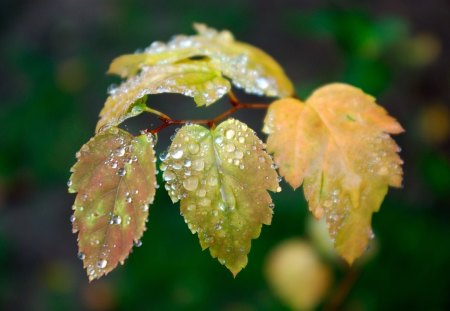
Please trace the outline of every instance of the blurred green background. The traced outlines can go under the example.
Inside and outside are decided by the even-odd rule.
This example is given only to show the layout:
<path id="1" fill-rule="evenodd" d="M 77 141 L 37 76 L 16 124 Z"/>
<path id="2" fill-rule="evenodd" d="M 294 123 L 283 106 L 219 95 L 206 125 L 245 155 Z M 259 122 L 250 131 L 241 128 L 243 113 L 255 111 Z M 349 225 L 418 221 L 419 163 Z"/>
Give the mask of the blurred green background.
<path id="1" fill-rule="evenodd" d="M 215 28 L 231 30 L 239 40 L 259 46 L 277 59 L 295 83 L 298 94 L 304 99 L 318 85 L 336 81 L 348 82 L 377 97 L 379 103 L 401 122 L 407 132 L 395 138 L 403 149 L 401 155 L 405 161 L 404 188 L 390 191 L 379 213 L 372 219 L 377 242 L 369 256 L 350 271 L 339 260 L 322 254 L 321 261 L 331 269 L 333 281 L 317 308 L 348 310 L 450 310 L 450 4 L 447 0 L 311 1 L 230 0 L 226 1 L 24 0 L 2 0 L 0 15 L 0 127 L 0 310 L 289 310 L 289 304 L 274 293 L 264 273 L 265 263 L 272 249 L 290 237 L 302 237 L 320 250 L 308 225 L 308 212 L 302 192 L 283 185 L 283 193 L 272 195 L 276 204 L 273 225 L 264 227 L 260 238 L 253 242 L 248 266 L 234 279 L 227 270 L 200 248 L 197 238 L 191 234 L 179 213 L 178 205 L 172 205 L 162 186 L 158 191 L 141 247 L 135 249 L 125 264 L 103 279 L 89 284 L 77 255 L 76 236 L 72 234 L 69 219 L 74 196 L 67 194 L 66 185 L 75 153 L 92 134 L 109 85 L 120 80 L 105 75 L 109 62 L 116 56 L 146 47 L 154 40 L 166 41 L 176 33 L 193 33 L 192 22 L 204 22 Z M 225 101 L 209 109 L 194 108 L 192 100 L 178 95 L 158 95 L 150 98 L 149 104 L 177 118 L 195 118 L 211 116 L 226 109 Z M 242 111 L 235 115 L 259 131 L 263 115 L 262 111 Z M 157 125 L 157 120 L 147 116 L 124 124 L 132 131 Z M 157 151 L 164 150 L 174 129 L 170 128 L 160 135 Z"/>

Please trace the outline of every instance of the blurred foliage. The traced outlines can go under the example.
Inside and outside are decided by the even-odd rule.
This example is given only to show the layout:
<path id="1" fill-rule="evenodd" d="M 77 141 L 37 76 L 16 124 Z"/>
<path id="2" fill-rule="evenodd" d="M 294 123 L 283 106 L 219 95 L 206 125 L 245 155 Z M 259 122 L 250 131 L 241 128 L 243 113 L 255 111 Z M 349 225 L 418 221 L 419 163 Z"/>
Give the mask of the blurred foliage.
<path id="1" fill-rule="evenodd" d="M 293 5 L 270 1 L 122 1 L 14 1 L 8 0 L 1 11 L 0 122 L 2 129 L 0 140 L 0 310 L 288 310 L 288 306 L 272 292 L 263 274 L 265 258 L 276 245 L 294 236 L 304 236 L 308 212 L 301 191 L 294 192 L 285 184 L 281 195 L 274 195 L 276 207 L 272 225 L 263 229 L 261 238 L 253 243 L 248 267 L 235 279 L 205 252 L 200 252 L 200 246 L 163 190 L 159 189 L 150 212 L 150 220 L 140 248 L 131 255 L 126 265 L 99 282 L 89 284 L 77 256 L 76 238 L 71 234 L 69 218 L 73 196 L 67 194 L 65 185 L 76 151 L 92 135 L 99 111 L 106 97 L 107 86 L 119 80 L 105 75 L 108 63 L 116 56 L 147 45 L 154 40 L 166 40 L 173 33 L 191 33 L 192 21 L 204 22 L 217 28 L 229 28 L 239 40 L 249 42 L 266 50 L 280 62 L 295 82 L 300 97 L 304 97 L 319 84 L 335 81 L 349 82 L 376 96 L 407 130 L 398 140 L 405 163 L 405 182 L 403 190 L 390 191 L 379 213 L 374 215 L 374 229 L 378 243 L 375 254 L 359 267 L 351 288 L 340 303 L 343 310 L 448 310 L 450 283 L 450 221 L 450 171 L 448 123 L 448 104 L 450 100 L 450 8 L 446 1 L 423 2 L 416 0 L 404 5 L 397 1 L 300 1 Z M 163 96 L 153 99 L 158 109 L 184 118 L 184 103 L 192 104 L 188 98 Z M 344 264 L 324 256 L 336 280 L 329 292 L 331 298 L 349 273 Z M 261 128 L 262 115 L 243 112 L 235 116 L 248 122 L 254 128 Z M 172 132 L 162 134 L 157 148 L 161 151 Z M 141 119 L 139 126 L 151 126 L 156 120 Z"/>

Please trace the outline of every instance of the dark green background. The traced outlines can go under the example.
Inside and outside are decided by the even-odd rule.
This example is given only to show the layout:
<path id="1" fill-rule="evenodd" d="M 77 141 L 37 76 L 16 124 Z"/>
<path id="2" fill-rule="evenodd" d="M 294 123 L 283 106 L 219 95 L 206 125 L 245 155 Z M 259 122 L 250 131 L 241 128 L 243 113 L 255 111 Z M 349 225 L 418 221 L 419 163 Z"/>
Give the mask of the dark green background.
<path id="1" fill-rule="evenodd" d="M 74 196 L 67 194 L 66 183 L 75 153 L 92 134 L 109 85 L 120 80 L 105 75 L 109 62 L 116 56 L 146 47 L 154 40 L 166 41 L 176 33 L 193 33 L 191 24 L 196 21 L 231 30 L 238 39 L 261 47 L 277 59 L 295 83 L 298 94 L 304 99 L 318 85 L 336 81 L 351 83 L 376 96 L 378 100 L 407 130 L 395 139 L 403 147 L 405 178 L 403 189 L 390 191 L 379 213 L 374 216 L 373 223 L 379 247 L 374 257 L 363 267 L 349 294 L 340 306 L 344 310 L 450 310 L 450 191 L 449 134 L 442 130 L 440 136 L 433 135 L 435 129 L 449 126 L 450 80 L 450 6 L 447 0 L 377 1 L 197 1 L 183 1 L 3 0 L 0 13 L 0 151 L 0 310 L 283 310 L 288 309 L 272 292 L 263 276 L 263 263 L 270 249 L 287 238 L 305 235 L 306 205 L 301 191 L 294 192 L 285 184 L 283 193 L 273 196 L 277 205 L 272 226 L 263 228 L 261 237 L 253 243 L 248 266 L 234 279 L 226 269 L 201 250 L 196 237 L 189 232 L 176 206 L 172 205 L 162 187 L 158 191 L 142 246 L 134 251 L 125 265 L 101 280 L 88 284 L 81 262 L 77 259 L 76 236 L 71 234 L 69 218 Z M 158 95 L 150 98 L 150 104 L 177 118 L 198 118 L 212 116 L 226 109 L 225 101 L 209 109 L 195 108 L 192 100 L 176 95 Z M 244 111 L 235 115 L 259 131 L 263 115 L 262 111 Z M 147 116 L 124 124 L 130 130 L 157 125 L 157 120 Z M 157 150 L 164 150 L 174 127 L 160 134 Z M 339 263 L 330 263 L 334 269 L 336 281 L 333 288 L 342 280 L 345 270 Z"/>

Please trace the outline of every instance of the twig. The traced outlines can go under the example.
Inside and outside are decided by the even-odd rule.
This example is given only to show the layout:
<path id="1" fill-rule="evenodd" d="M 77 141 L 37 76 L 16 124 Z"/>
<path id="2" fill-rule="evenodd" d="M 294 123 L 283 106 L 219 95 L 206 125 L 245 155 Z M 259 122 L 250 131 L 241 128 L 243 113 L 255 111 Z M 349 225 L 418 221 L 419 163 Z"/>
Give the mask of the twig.
<path id="1" fill-rule="evenodd" d="M 175 120 L 163 113 L 154 109 L 146 107 L 145 111 L 154 114 L 158 116 L 162 123 L 161 125 L 153 129 L 147 129 L 145 132 L 155 134 L 159 132 L 165 128 L 173 125 L 190 123 L 195 124 L 205 124 L 212 128 L 214 128 L 217 123 L 226 118 L 230 115 L 241 109 L 267 109 L 269 106 L 269 104 L 259 103 L 241 103 L 233 93 L 229 91 L 229 98 L 231 106 L 228 110 L 217 116 L 212 119 L 182 120 L 184 119 Z"/>
<path id="2" fill-rule="evenodd" d="M 349 267 L 344 277 L 323 309 L 326 311 L 332 311 L 339 310 L 347 296 L 348 296 L 354 284 L 359 276 L 359 269 L 354 265 Z"/>

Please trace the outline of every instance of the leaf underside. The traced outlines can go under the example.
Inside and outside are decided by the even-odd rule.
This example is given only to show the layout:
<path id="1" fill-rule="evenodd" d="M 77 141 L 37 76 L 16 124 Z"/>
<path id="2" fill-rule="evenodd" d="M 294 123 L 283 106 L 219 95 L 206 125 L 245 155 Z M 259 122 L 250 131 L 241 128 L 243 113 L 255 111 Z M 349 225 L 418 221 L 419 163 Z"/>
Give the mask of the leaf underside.
<path id="1" fill-rule="evenodd" d="M 234 40 L 233 35 L 228 31 L 218 31 L 203 24 L 193 25 L 199 34 L 190 36 L 181 35 L 175 36 L 169 43 L 155 42 L 142 53 L 133 54 L 120 56 L 113 61 L 109 69 L 109 73 L 117 74 L 123 77 L 133 76 L 145 66 L 150 66 L 174 63 L 194 57 L 207 57 L 226 76 L 231 79 L 234 85 L 252 94 L 280 97 L 293 95 L 293 86 L 281 67 L 272 57 L 256 47 Z"/>
<path id="2" fill-rule="evenodd" d="M 281 99 L 272 104 L 266 116 L 264 130 L 268 135 L 267 150 L 273 154 L 280 173 L 290 185 L 297 189 L 303 182 L 304 193 L 311 211 L 316 218 L 325 217 L 332 238 L 338 253 L 351 263 L 365 251 L 369 240 L 373 235 L 371 227 L 371 215 L 378 210 L 387 192 L 389 186 L 400 187 L 402 180 L 402 161 L 398 155 L 399 148 L 389 135 L 404 131 L 396 120 L 389 116 L 383 108 L 377 105 L 372 97 L 353 87 L 343 84 L 330 84 L 317 90 L 304 102 L 291 98 Z"/>
<path id="3" fill-rule="evenodd" d="M 140 71 L 137 75 L 130 78 L 119 86 L 111 91 L 103 109 L 100 113 L 100 119 L 96 127 L 97 132 L 113 126 L 117 126 L 125 120 L 135 116 L 143 112 L 146 106 L 145 102 L 146 100 L 145 95 L 165 93 L 177 93 L 193 97 L 198 106 L 209 105 L 215 102 L 228 92 L 230 88 L 230 84 L 228 80 L 222 77 L 221 73 L 210 61 L 191 61 L 161 66 L 150 66 L 142 67 Z"/>
<path id="4" fill-rule="evenodd" d="M 178 131 L 161 166 L 166 187 L 173 202 L 181 201 L 180 209 L 191 231 L 197 233 L 203 249 L 209 248 L 211 255 L 224 265 L 235 275 L 246 266 L 251 245 L 251 240 L 259 236 L 263 224 L 270 224 L 272 216 L 272 200 L 267 190 L 280 191 L 276 173 L 270 156 L 265 152 L 263 144 L 251 129 L 245 124 L 230 118 L 212 131 L 198 125 L 186 125 Z"/>
<path id="5" fill-rule="evenodd" d="M 145 224 L 148 214 L 148 206 L 153 200 L 155 192 L 155 158 L 153 148 L 153 139 L 151 135 L 142 135 L 135 137 L 128 133 L 117 128 L 110 128 L 92 138 L 77 154 L 78 162 L 71 168 L 72 174 L 69 183 L 69 192 L 73 193 L 77 192 L 72 219 L 74 232 L 78 232 L 79 253 L 90 280 L 97 279 L 113 270 L 117 265 L 125 260 L 133 247 L 133 243 L 139 241 L 145 229 Z"/>

